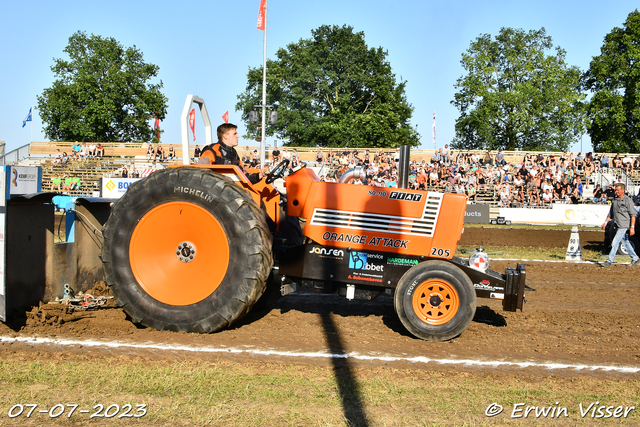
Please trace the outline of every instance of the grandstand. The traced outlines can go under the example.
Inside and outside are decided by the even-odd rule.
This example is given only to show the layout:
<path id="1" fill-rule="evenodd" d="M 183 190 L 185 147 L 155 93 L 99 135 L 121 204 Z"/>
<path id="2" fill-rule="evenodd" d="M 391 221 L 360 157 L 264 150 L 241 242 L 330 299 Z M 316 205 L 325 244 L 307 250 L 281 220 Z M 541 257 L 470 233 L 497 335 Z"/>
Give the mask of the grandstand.
<path id="1" fill-rule="evenodd" d="M 105 151 L 101 157 L 72 155 L 74 142 L 32 142 L 29 147 L 29 157 L 19 164 L 41 166 L 43 171 L 43 191 L 51 190 L 52 177 L 77 175 L 81 182 L 80 188 L 66 192 L 70 196 L 99 196 L 101 178 L 121 177 L 125 167 L 129 172 L 129 177 L 133 177 L 134 171 L 143 176 L 172 164 L 182 164 L 182 145 L 173 143 L 174 159 L 154 159 L 148 155 L 149 143 L 102 143 Z M 579 202 L 590 202 L 595 185 L 599 184 L 605 189 L 612 183 L 620 181 L 626 184 L 629 194 L 636 195 L 640 186 L 640 159 L 634 154 L 631 167 L 615 167 L 613 160 L 608 168 L 594 168 L 593 172 L 585 176 L 582 168 L 576 167 L 576 174 L 582 174 L 583 182 L 583 192 Z M 317 148 L 309 147 L 280 147 L 290 150 L 296 149 L 299 161 L 315 168 L 319 175 L 338 177 L 347 165 L 341 164 L 341 156 L 349 152 L 348 159 L 351 163 L 356 150 L 344 148 L 333 148 L 335 155 L 330 161 L 326 161 L 330 149 L 323 149 L 325 162 L 317 163 Z M 553 157 L 559 160 L 564 156 L 573 160 L 577 157 L 577 153 L 547 152 L 534 152 L 504 151 L 505 162 L 513 167 L 509 172 L 515 175 L 528 153 L 534 160 L 539 153 L 546 159 Z M 499 201 L 496 195 L 496 186 L 493 177 L 484 188 L 477 188 L 476 202 L 498 207 Z M 357 159 L 363 160 L 363 153 L 367 152 L 386 165 L 393 164 L 395 149 L 365 148 L 357 148 Z M 411 149 L 411 160 L 412 168 L 418 169 L 429 165 L 436 149 Z M 469 158 L 475 154 L 481 159 L 487 151 L 459 150 L 452 150 L 451 159 L 456 163 L 470 165 Z M 253 152 L 260 149 L 254 146 L 240 146 L 236 149 L 242 157 L 250 158 Z M 540 206 L 540 203 L 521 202 L 514 200 L 509 206 Z M 67 153 L 68 161 L 57 164 L 56 153 Z M 438 191 L 450 191 L 439 185 L 430 185 L 426 189 Z M 621 155 L 608 154 L 611 159 L 616 159 L 617 165 L 625 166 L 617 161 Z M 190 145 L 189 159 L 193 157 L 195 145 Z M 553 203 L 566 203 L 567 200 L 555 198 Z M 491 167 L 485 164 L 480 168 L 488 173 Z M 165 155 L 171 145 L 163 144 Z M 526 167 L 531 171 L 535 161 Z M 460 162 L 460 152 L 463 158 Z"/>

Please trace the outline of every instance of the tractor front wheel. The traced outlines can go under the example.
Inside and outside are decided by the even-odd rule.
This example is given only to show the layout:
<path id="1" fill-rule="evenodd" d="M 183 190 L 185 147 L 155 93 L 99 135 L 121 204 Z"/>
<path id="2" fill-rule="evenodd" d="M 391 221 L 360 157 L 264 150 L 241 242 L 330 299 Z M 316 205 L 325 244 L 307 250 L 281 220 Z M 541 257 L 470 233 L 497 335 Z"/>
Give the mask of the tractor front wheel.
<path id="1" fill-rule="evenodd" d="M 273 264 L 271 239 L 264 213 L 260 210 L 247 191 L 224 176 L 203 168 L 180 167 L 155 172 L 149 177 L 132 184 L 123 197 L 114 204 L 109 218 L 103 230 L 104 242 L 101 254 L 107 281 L 118 303 L 135 322 L 155 329 L 207 333 L 225 328 L 248 312 L 264 291 L 266 281 Z"/>
<path id="2" fill-rule="evenodd" d="M 450 263 L 438 260 L 422 262 L 408 270 L 401 278 L 396 289 L 394 300 L 395 309 L 402 323 L 410 333 L 419 338 L 431 341 L 445 341 L 456 337 L 469 325 L 475 314 L 476 306 L 476 297 L 472 282 L 461 269 Z"/>

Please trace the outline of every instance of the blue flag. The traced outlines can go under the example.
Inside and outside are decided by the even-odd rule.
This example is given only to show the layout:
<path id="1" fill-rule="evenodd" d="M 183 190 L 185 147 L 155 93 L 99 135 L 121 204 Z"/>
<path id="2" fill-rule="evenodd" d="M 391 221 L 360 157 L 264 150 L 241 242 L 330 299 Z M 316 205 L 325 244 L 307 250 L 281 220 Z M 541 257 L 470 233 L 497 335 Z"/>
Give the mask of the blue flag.
<path id="1" fill-rule="evenodd" d="M 23 129 L 26 125 L 26 122 L 31 121 L 32 121 L 32 109 L 31 107 L 27 116 L 23 122 L 22 128 L 23 126 Z"/>

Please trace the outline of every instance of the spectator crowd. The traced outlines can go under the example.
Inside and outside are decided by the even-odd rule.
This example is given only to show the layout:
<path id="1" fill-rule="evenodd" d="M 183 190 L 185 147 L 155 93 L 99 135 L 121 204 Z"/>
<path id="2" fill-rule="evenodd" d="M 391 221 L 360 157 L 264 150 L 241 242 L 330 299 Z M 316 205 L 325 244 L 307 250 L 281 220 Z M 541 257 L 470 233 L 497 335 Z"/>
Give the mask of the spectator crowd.
<path id="1" fill-rule="evenodd" d="M 621 175 L 606 188 L 601 188 L 598 183 L 589 194 L 589 200 L 585 199 L 585 190 L 595 172 L 614 168 L 630 175 L 640 170 L 640 157 L 632 158 L 628 153 L 623 156 L 616 154 L 612 159 L 605 155 L 564 153 L 559 156 L 527 153 L 516 164 L 508 162 L 502 151 L 480 153 L 462 150 L 454 151 L 446 145 L 426 160 L 410 162 L 409 169 L 408 188 L 464 194 L 473 202 L 477 202 L 479 193 L 490 198 L 502 207 L 549 206 L 555 203 L 578 203 L 582 202 L 605 203 L 614 196 L 614 184 L 621 181 Z M 322 164 L 330 170 L 319 179 L 335 183 L 345 171 L 356 166 L 365 167 L 366 179 L 353 181 L 353 183 L 392 188 L 397 188 L 399 183 L 399 151 L 373 153 L 369 151 L 347 150 L 336 152 L 330 149 L 325 153 L 319 148 L 316 157 L 316 164 Z"/>
<path id="2" fill-rule="evenodd" d="M 581 153 L 564 153 L 560 154 L 526 153 L 513 161 L 514 156 L 506 157 L 502 151 L 489 151 L 451 150 L 447 144 L 422 160 L 412 160 L 409 165 L 408 188 L 462 194 L 467 195 L 472 202 L 491 200 L 503 207 L 549 206 L 555 203 L 578 203 L 583 202 L 604 203 L 614 197 L 614 184 L 622 181 L 621 173 L 629 175 L 640 172 L 640 157 L 617 154 L 610 158 L 607 154 Z M 369 150 L 333 149 L 318 148 L 313 157 L 317 166 L 322 166 L 320 179 L 327 182 L 337 182 L 346 171 L 355 167 L 363 167 L 366 172 L 366 179 L 354 179 L 351 183 L 396 189 L 399 185 L 399 150 L 374 152 Z M 64 165 L 73 160 L 104 156 L 104 149 L 100 143 L 77 143 L 72 146 L 71 154 L 63 153 L 58 149 L 52 165 Z M 276 146 L 271 153 L 269 162 L 272 167 L 283 160 L 289 160 L 289 168 L 294 169 L 301 165 L 301 160 L 296 148 L 284 147 L 280 149 Z M 160 143 L 147 145 L 147 161 L 164 161 L 176 159 L 173 144 L 165 149 Z M 240 158 L 245 169 L 261 169 L 259 150 L 251 150 L 247 145 Z M 603 189 L 599 184 L 591 185 L 591 176 L 601 170 L 618 172 L 617 178 Z M 51 186 L 59 191 L 80 187 L 78 182 L 73 186 L 65 182 L 67 177 L 56 176 Z M 123 168 L 121 177 L 139 177 L 134 165 L 131 172 Z M 197 164 L 201 149 L 197 145 L 192 161 Z"/>

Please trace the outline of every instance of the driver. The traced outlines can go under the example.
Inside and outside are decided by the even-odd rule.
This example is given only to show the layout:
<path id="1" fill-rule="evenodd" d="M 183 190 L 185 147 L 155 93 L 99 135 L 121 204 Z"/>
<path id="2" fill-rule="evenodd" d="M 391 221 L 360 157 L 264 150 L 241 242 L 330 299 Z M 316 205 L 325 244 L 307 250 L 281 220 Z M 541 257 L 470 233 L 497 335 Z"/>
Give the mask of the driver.
<path id="1" fill-rule="evenodd" d="M 270 172 L 267 167 L 257 173 L 248 174 L 243 167 L 239 156 L 234 147 L 238 145 L 239 136 L 237 132 L 237 126 L 230 123 L 224 123 L 217 127 L 218 142 L 203 147 L 198 164 L 208 165 L 208 164 L 231 165 L 239 166 L 253 185 L 258 182 Z"/>

